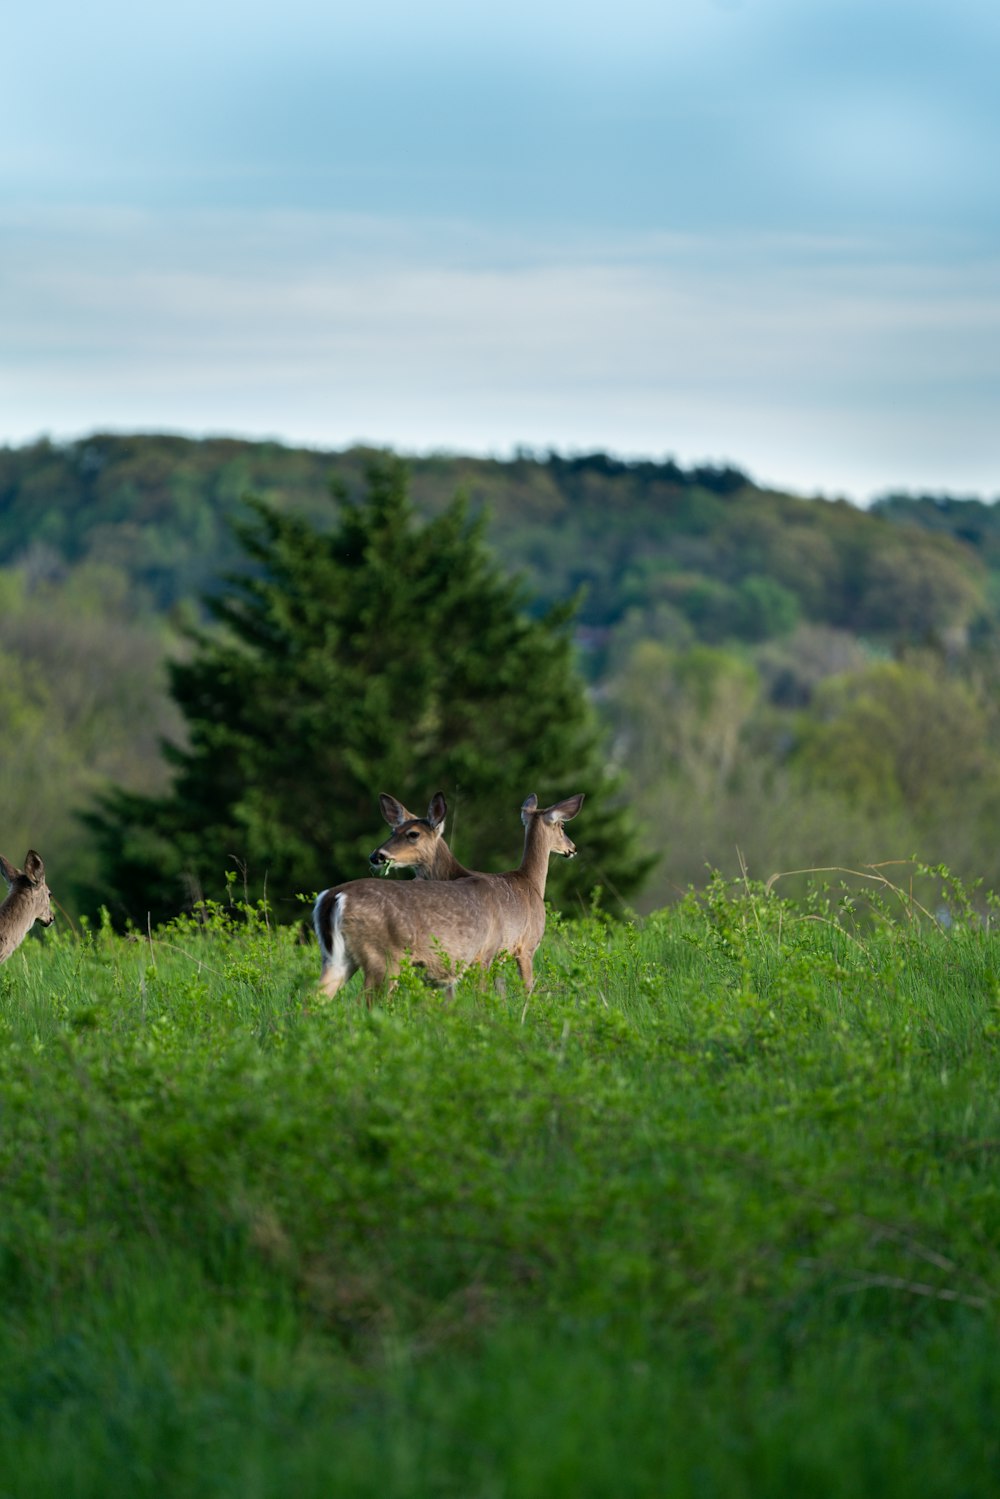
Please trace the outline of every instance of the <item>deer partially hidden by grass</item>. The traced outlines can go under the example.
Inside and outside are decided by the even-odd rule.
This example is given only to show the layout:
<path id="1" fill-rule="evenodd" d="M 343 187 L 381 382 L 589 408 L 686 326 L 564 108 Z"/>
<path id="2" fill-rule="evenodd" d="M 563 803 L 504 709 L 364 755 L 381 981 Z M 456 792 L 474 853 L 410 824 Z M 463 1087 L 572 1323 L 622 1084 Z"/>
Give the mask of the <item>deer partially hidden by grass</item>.
<path id="1" fill-rule="evenodd" d="M 320 989 L 330 998 L 361 968 L 369 1006 L 378 988 L 395 977 L 405 953 L 435 983 L 452 988 L 461 972 L 472 966 L 487 967 L 503 952 L 513 955 L 528 993 L 533 989 L 533 958 L 545 929 L 544 897 L 549 857 L 554 853 L 570 858 L 577 852 L 563 825 L 578 813 L 584 797 L 579 794 L 541 810 L 533 794 L 522 804 L 521 815 L 525 830 L 524 854 L 519 868 L 500 874 L 471 874 L 448 880 L 422 879 L 404 883 L 358 880 L 321 892 L 314 906 L 314 923 L 322 958 Z"/>
<path id="2" fill-rule="evenodd" d="M 6 961 L 21 943 L 36 920 L 49 927 L 54 919 L 42 860 L 36 851 L 28 849 L 22 871 L 0 855 L 0 872 L 10 888 L 7 897 L 0 906 L 0 962 Z"/>
<path id="3" fill-rule="evenodd" d="M 415 817 L 399 800 L 383 793 L 378 797 L 382 815 L 393 830 L 393 835 L 369 855 L 370 868 L 386 873 L 393 867 L 409 868 L 417 878 L 436 880 L 454 880 L 473 876 L 476 872 L 468 869 L 457 860 L 442 836 L 448 808 L 444 795 L 437 791 L 430 801 L 426 818 Z"/>

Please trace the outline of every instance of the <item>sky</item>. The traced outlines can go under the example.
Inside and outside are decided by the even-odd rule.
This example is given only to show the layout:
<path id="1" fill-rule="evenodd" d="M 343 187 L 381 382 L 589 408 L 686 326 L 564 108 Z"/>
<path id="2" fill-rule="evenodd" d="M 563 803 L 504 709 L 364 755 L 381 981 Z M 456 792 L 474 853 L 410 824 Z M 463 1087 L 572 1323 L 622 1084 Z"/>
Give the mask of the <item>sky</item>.
<path id="1" fill-rule="evenodd" d="M 74 439 L 96 430 L 261 436 L 328 449 L 364 440 L 414 454 L 440 450 L 508 456 L 518 448 L 736 464 L 766 485 L 864 502 L 888 490 L 1000 496 L 1000 6 L 993 0 L 508 0 L 489 8 L 451 0 L 372 0 L 347 12 L 315 0 L 169 0 L 36 0 L 7 10 L 0 32 L 0 443 Z"/>

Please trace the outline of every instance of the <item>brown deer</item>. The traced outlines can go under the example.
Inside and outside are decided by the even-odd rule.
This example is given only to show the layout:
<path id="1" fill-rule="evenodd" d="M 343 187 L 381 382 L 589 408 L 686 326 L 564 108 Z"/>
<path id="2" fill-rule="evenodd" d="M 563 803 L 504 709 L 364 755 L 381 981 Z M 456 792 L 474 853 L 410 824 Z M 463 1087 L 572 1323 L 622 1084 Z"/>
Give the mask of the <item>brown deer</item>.
<path id="1" fill-rule="evenodd" d="M 541 810 L 532 794 L 520 809 L 526 837 L 520 867 L 501 874 L 473 874 L 446 881 L 424 879 L 403 883 L 356 880 L 320 893 L 312 913 L 323 962 L 319 988 L 330 998 L 361 968 L 369 1006 L 376 988 L 393 979 L 406 952 L 433 983 L 452 989 L 460 973 L 471 966 L 488 967 L 500 953 L 512 953 L 528 993 L 533 989 L 533 958 L 545 929 L 544 895 L 550 854 L 572 857 L 577 851 L 562 825 L 578 813 L 584 797 L 579 794 Z"/>
<path id="2" fill-rule="evenodd" d="M 379 798 L 380 809 L 386 821 L 393 830 L 393 835 L 370 854 L 369 861 L 372 871 L 388 872 L 391 867 L 410 868 L 418 879 L 451 880 L 469 877 L 476 873 L 462 865 L 455 857 L 442 836 L 448 806 L 443 793 L 437 792 L 431 799 L 426 818 L 417 817 L 395 798 L 383 793 Z"/>
<path id="3" fill-rule="evenodd" d="M 42 860 L 36 851 L 29 849 L 25 858 L 24 869 L 20 870 L 0 854 L 0 872 L 10 889 L 0 908 L 0 962 L 6 961 L 21 943 L 36 920 L 49 927 L 54 919 Z"/>

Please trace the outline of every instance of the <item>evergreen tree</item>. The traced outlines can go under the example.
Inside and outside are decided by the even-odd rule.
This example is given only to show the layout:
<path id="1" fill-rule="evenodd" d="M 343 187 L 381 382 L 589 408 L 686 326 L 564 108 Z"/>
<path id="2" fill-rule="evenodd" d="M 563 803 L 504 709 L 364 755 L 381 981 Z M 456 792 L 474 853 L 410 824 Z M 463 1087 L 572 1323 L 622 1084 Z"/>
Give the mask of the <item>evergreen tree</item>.
<path id="1" fill-rule="evenodd" d="M 405 468 L 389 458 L 371 464 L 366 498 L 356 502 L 335 494 L 339 521 L 329 532 L 253 498 L 236 530 L 253 569 L 229 580 L 229 591 L 207 603 L 220 628 L 195 634 L 192 658 L 172 666 L 171 691 L 188 723 L 188 744 L 167 749 L 175 773 L 171 793 L 160 799 L 114 791 L 89 820 L 98 838 L 104 882 L 101 899 L 140 924 L 166 917 L 195 899 L 222 895 L 226 870 L 242 869 L 252 895 L 266 890 L 279 915 L 294 916 L 296 895 L 366 874 L 368 852 L 382 838 L 376 795 L 387 790 L 421 812 L 433 791 L 443 789 L 451 809 L 449 836 L 458 856 L 471 867 L 502 870 L 520 862 L 520 803 L 533 791 L 544 805 L 578 791 L 587 793 L 577 861 L 552 873 L 552 899 L 575 903 L 600 884 L 619 897 L 634 891 L 652 862 L 636 852 L 633 826 L 603 765 L 599 731 L 572 663 L 569 605 L 532 619 L 522 585 L 504 576 L 484 546 L 482 521 L 472 521 L 460 498 L 429 523 L 420 523 L 408 498 Z"/>

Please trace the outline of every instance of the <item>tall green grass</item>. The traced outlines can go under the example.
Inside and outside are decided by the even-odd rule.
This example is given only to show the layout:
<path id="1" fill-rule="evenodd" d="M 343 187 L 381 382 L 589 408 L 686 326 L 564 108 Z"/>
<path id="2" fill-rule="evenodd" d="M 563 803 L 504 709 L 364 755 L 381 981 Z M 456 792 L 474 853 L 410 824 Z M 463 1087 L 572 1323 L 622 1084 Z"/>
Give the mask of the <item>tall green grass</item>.
<path id="1" fill-rule="evenodd" d="M 0 1496 L 253 1495 L 508 1496 L 994 1494 L 1000 1474 L 1000 1358 L 997 1353 L 1000 1222 L 1000 959 L 994 934 L 946 880 L 947 927 L 892 886 L 807 888 L 795 902 L 755 885 L 716 882 L 672 909 L 631 924 L 600 915 L 549 924 L 530 1001 L 510 970 L 499 989 L 465 978 L 452 1002 L 411 975 L 370 1012 L 354 984 L 331 1005 L 315 1002 L 316 951 L 258 911 L 236 908 L 124 938 L 105 928 L 26 942 L 0 975 Z"/>

